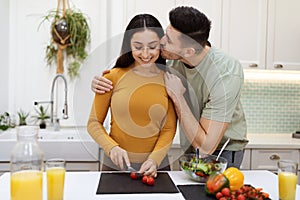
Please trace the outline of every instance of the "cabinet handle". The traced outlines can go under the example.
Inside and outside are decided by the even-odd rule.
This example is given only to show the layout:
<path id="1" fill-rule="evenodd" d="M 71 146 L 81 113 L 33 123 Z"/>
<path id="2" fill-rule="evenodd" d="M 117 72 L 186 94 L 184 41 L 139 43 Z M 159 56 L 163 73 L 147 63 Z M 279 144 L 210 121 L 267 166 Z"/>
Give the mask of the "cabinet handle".
<path id="1" fill-rule="evenodd" d="M 276 155 L 272 155 L 268 158 L 270 158 L 270 160 L 279 160 L 280 158 L 280 156 Z"/>
<path id="2" fill-rule="evenodd" d="M 251 63 L 253 64 L 249 64 L 250 69 L 251 68 L 255 68 L 259 66 L 255 63 Z"/>
<path id="3" fill-rule="evenodd" d="M 283 68 L 283 65 L 281 64 L 276 64 L 275 63 L 274 68 L 279 69 Z"/>

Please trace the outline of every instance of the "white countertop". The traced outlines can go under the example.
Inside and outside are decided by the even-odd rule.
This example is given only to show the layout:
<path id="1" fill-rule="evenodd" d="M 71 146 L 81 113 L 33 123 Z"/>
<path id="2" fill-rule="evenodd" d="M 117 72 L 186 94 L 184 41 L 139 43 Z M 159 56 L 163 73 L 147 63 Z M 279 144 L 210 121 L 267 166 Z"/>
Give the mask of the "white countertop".
<path id="1" fill-rule="evenodd" d="M 65 182 L 65 193 L 64 200 L 84 200 L 107 199 L 118 199 L 131 200 L 135 199 L 139 200 L 141 199 L 145 200 L 150 199 L 152 200 L 156 198 L 160 200 L 177 200 L 175 199 L 185 200 L 181 193 L 163 194 L 165 193 L 149 194 L 132 194 L 96 195 L 96 192 L 101 173 L 102 172 L 67 172 Z M 253 185 L 254 187 L 258 187 L 263 188 L 263 191 L 269 193 L 271 199 L 276 200 L 278 199 L 278 192 L 277 175 L 274 174 L 268 171 L 243 171 L 245 178 L 244 183 Z M 10 200 L 10 173 L 4 173 L 0 178 L 0 194 L 1 200 Z M 186 177 L 184 173 L 180 171 L 170 171 L 169 174 L 175 184 L 175 185 L 192 184 L 197 184 Z M 296 199 L 300 199 L 300 186 L 297 185 Z M 46 187 L 44 183 L 43 189 L 44 200 L 46 199 Z M 45 173 L 44 175 L 44 182 L 45 184 Z"/>
<path id="2" fill-rule="evenodd" d="M 300 139 L 296 138 L 292 138 L 292 134 L 248 134 L 247 137 L 249 141 L 249 142 L 246 147 L 247 148 L 267 148 L 278 149 L 276 148 L 285 149 L 300 149 Z"/>
<path id="3" fill-rule="evenodd" d="M 279 149 L 300 149 L 300 139 L 296 138 L 292 138 L 292 134 L 282 133 L 250 133 L 246 135 L 249 141 L 249 142 L 246 146 L 246 148 L 260 148 Z M 175 138 L 174 138 L 172 147 L 175 148 L 180 148 L 180 142 L 178 134 L 176 134 Z"/>

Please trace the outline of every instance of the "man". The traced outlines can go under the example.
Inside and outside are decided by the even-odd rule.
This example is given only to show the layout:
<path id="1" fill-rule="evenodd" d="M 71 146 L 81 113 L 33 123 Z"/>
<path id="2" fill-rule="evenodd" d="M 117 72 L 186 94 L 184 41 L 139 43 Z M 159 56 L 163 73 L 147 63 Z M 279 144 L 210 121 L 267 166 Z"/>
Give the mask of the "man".
<path id="1" fill-rule="evenodd" d="M 246 137 L 246 123 L 244 113 L 240 101 L 240 96 L 244 79 L 242 66 L 239 62 L 220 51 L 210 46 L 208 40 L 211 24 L 210 20 L 202 13 L 193 7 L 180 6 L 170 11 L 169 15 L 170 25 L 167 27 L 165 35 L 161 40 L 161 53 L 163 57 L 169 60 L 167 64 L 170 69 L 165 75 L 165 81 L 167 92 L 174 103 L 180 126 L 180 142 L 183 149 L 188 153 L 193 152 L 196 147 L 203 153 L 213 154 L 217 155 L 220 149 L 229 138 L 229 142 L 221 156 L 228 160 L 228 167 L 233 166 L 239 168 L 243 158 L 243 150 L 248 141 Z M 102 93 L 112 88 L 109 80 L 96 76 L 92 82 L 92 88 L 94 92 Z"/>

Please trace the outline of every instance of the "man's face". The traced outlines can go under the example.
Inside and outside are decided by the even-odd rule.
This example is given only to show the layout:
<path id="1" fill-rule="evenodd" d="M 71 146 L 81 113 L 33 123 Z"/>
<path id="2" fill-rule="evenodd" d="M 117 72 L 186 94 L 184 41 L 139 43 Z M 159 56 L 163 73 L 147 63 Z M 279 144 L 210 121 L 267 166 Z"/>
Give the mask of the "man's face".
<path id="1" fill-rule="evenodd" d="M 166 30 L 166 31 L 165 35 L 161 38 L 161 43 L 160 41 L 161 47 L 161 54 L 163 58 L 171 60 L 180 60 L 182 57 L 182 52 L 181 41 L 179 40 L 180 36 L 182 33 L 178 31 L 173 27 L 170 25 L 169 25 Z"/>

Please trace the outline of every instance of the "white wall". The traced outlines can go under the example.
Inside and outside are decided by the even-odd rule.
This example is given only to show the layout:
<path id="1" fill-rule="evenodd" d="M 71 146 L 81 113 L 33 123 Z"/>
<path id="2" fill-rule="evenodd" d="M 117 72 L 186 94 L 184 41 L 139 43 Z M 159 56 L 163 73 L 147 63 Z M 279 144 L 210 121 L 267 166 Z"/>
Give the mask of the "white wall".
<path id="1" fill-rule="evenodd" d="M 0 23 L 1 27 L 0 38 L 0 45 L 1 43 L 0 50 L 0 62 L 1 60 L 0 67 L 0 113 L 8 109 L 8 93 L 9 92 L 8 87 L 8 72 L 9 68 L 8 59 L 8 53 L 9 45 L 8 41 L 9 35 L 9 14 L 8 16 L 9 10 L 9 1 L 7 0 L 0 0 Z"/>
<path id="2" fill-rule="evenodd" d="M 48 11 L 57 8 L 57 1 L 41 0 L 0 0 L 0 15 L 1 25 L 0 40 L 1 44 L 0 49 L 1 60 L 0 91 L 0 114 L 6 111 L 12 114 L 16 114 L 21 109 L 34 115 L 34 107 L 33 102 L 42 100 L 45 101 L 50 100 L 51 83 L 55 75 L 55 67 L 50 68 L 46 65 L 45 58 L 45 49 L 50 39 L 50 23 L 45 23 L 38 29 L 39 24 Z M 95 0 L 91 1 L 77 0 L 70 0 L 71 6 L 75 6 L 88 15 L 91 32 L 91 44 L 88 59 L 82 67 L 80 73 L 80 78 L 68 82 L 69 113 L 70 117 L 68 120 L 61 120 L 61 125 L 85 125 L 89 114 L 92 100 L 94 94 L 91 92 L 90 85 L 92 78 L 95 74 L 99 74 L 106 68 L 115 61 L 116 56 L 119 54 L 123 31 L 129 20 L 137 13 L 149 13 L 154 15 L 161 21 L 163 26 L 166 27 L 168 23 L 168 14 L 169 10 L 177 5 L 186 3 L 197 5 L 204 9 L 213 20 L 219 17 L 219 10 L 214 9 L 218 3 L 218 0 L 214 0 L 206 6 L 201 3 L 206 0 L 188 0 L 155 0 L 151 1 L 145 0 Z M 59 81 L 57 90 L 58 99 L 57 103 L 58 117 L 61 117 L 61 113 L 64 95 L 62 81 Z M 213 38 L 214 44 L 218 46 L 219 42 L 219 30 L 215 25 Z"/>
<path id="3" fill-rule="evenodd" d="M 32 102 L 42 100 L 50 100 L 51 83 L 55 75 L 55 67 L 50 68 L 46 65 L 45 58 L 45 49 L 50 39 L 50 23 L 46 22 L 38 29 L 39 24 L 48 11 L 56 8 L 58 1 L 40 0 L 1 0 L 0 13 L 1 26 L 0 40 L 1 44 L 0 51 L 1 59 L 0 92 L 1 96 L 0 101 L 0 114 L 7 111 L 14 115 L 21 109 L 30 112 L 34 115 L 34 106 Z M 105 68 L 105 55 L 96 55 L 95 51 L 107 40 L 109 30 L 105 28 L 110 26 L 110 19 L 108 20 L 107 13 L 108 1 L 98 1 L 88 2 L 81 0 L 70 1 L 71 7 L 75 5 L 78 8 L 88 16 L 89 23 L 91 30 L 91 44 L 88 51 L 95 57 L 103 56 L 101 58 L 104 62 L 92 62 L 86 61 L 91 65 L 82 65 L 81 76 L 73 81 L 68 80 L 68 88 L 69 110 L 70 118 L 67 120 L 61 120 L 61 125 L 75 125 L 73 124 L 85 125 L 88 114 L 90 110 L 93 94 L 90 89 L 90 82 L 93 75 L 98 74 Z M 63 82 L 59 81 L 57 85 L 56 93 L 59 99 L 57 104 L 58 116 L 61 118 L 62 103 L 64 95 Z M 117 27 L 123 28 L 121 20 Z M 79 89 L 83 91 L 76 91 Z"/>

